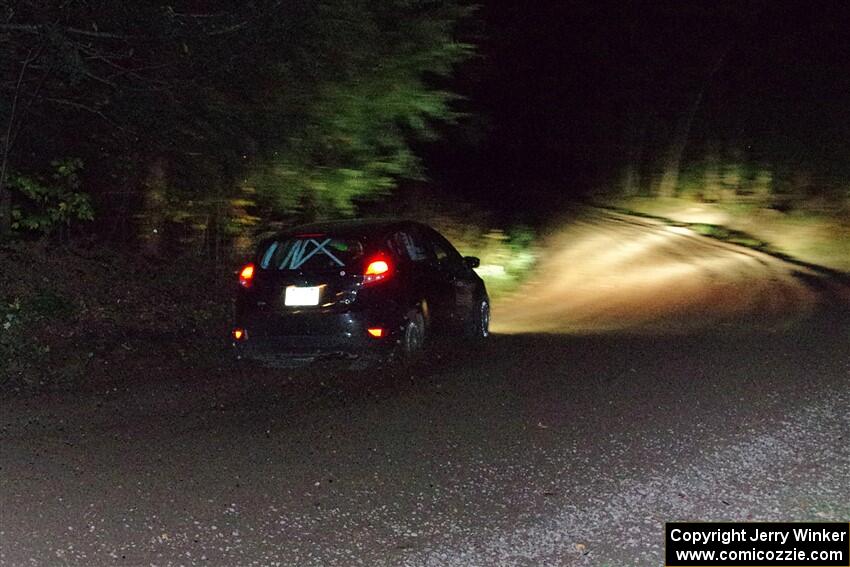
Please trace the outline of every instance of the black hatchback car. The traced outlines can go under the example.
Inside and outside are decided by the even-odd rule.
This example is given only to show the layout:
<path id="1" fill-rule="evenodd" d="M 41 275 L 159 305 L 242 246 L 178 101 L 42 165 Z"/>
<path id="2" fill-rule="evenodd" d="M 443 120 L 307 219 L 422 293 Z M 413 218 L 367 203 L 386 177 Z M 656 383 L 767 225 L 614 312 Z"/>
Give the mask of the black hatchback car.
<path id="1" fill-rule="evenodd" d="M 480 263 L 476 257 L 464 257 L 440 234 L 426 225 L 412 221 L 357 220 L 309 224 L 275 235 L 261 243 L 252 262 L 241 269 L 232 340 L 239 357 L 271 362 L 282 359 L 307 358 L 330 355 L 411 359 L 418 355 L 432 334 L 454 334 L 481 340 L 489 335 L 490 304 L 484 283 L 473 270 Z"/>

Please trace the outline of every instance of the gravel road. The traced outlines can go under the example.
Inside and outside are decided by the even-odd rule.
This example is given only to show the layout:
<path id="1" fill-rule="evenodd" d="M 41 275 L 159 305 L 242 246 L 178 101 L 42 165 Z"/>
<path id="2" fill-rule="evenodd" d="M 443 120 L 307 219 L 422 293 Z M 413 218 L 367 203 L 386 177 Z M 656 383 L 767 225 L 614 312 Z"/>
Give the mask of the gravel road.
<path id="1" fill-rule="evenodd" d="M 819 290 L 798 283 L 793 268 L 731 248 L 714 248 L 697 237 L 673 233 L 657 238 L 659 247 L 676 243 L 655 266 L 670 273 L 700 264 L 696 290 L 728 299 L 717 305 L 682 302 L 678 292 L 656 297 L 646 313 L 639 310 L 641 295 L 622 299 L 617 291 L 650 264 L 616 270 L 606 300 L 585 295 L 587 310 L 572 318 L 553 298 L 538 328 L 529 328 L 539 305 L 530 286 L 511 312 L 501 305 L 502 331 L 481 352 L 470 354 L 455 345 L 416 372 L 343 372 L 330 367 L 299 371 L 252 370 L 227 366 L 200 368 L 152 355 L 148 374 L 74 392 L 6 397 L 0 401 L 0 565 L 340 565 L 481 566 L 663 565 L 663 522 L 679 520 L 850 520 L 850 316 L 846 310 L 822 302 Z M 666 229 L 591 218 L 583 223 L 601 223 L 616 241 L 625 226 L 633 242 Z M 554 256 L 577 258 L 569 248 L 582 242 L 569 237 Z M 726 280 L 727 267 L 739 262 L 754 267 Z M 717 255 L 713 278 L 703 273 L 705 256 Z M 716 283 L 726 290 L 718 296 L 706 288 Z M 569 304 L 568 285 L 558 297 Z"/>
<path id="2" fill-rule="evenodd" d="M 825 283 L 817 290 L 808 284 L 819 279 L 811 268 L 791 264 L 762 252 L 699 235 L 683 227 L 669 226 L 655 220 L 599 210 L 590 210 L 551 237 L 542 262 L 534 271 L 536 275 L 511 301 L 498 305 L 494 313 L 494 330 L 498 332 L 527 332 L 592 333 L 612 331 L 646 332 L 660 334 L 691 331 L 720 326 L 740 327 L 744 325 L 771 328 L 810 313 L 820 303 L 824 290 L 850 305 L 850 287 Z"/>

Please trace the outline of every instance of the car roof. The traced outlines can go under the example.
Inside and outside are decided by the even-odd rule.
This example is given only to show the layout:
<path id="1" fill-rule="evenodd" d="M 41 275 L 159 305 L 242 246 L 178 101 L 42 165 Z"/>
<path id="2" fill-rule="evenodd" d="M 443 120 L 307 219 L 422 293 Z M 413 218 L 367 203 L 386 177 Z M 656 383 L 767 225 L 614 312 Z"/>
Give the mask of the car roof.
<path id="1" fill-rule="evenodd" d="M 296 226 L 281 232 L 278 236 L 296 236 L 300 234 L 323 233 L 329 233 L 335 236 L 359 236 L 382 235 L 397 230 L 407 229 L 414 226 L 423 227 L 423 223 L 402 219 L 351 219 L 347 220 L 315 222 Z"/>

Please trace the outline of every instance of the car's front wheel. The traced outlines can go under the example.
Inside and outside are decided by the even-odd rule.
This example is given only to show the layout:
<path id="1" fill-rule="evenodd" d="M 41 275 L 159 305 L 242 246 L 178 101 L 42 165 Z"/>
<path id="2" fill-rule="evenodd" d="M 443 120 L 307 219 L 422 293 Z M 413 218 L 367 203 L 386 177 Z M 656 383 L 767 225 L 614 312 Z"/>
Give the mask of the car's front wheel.
<path id="1" fill-rule="evenodd" d="M 467 327 L 467 336 L 472 339 L 477 340 L 483 340 L 489 337 L 490 313 L 490 306 L 488 298 L 484 297 L 479 300 L 475 305 L 469 319 Z"/>

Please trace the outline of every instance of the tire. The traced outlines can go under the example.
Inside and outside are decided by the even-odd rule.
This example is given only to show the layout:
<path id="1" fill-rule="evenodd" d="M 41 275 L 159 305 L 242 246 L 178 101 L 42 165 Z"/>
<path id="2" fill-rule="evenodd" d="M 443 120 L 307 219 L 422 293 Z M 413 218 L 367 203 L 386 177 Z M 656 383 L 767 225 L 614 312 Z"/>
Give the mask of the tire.
<path id="1" fill-rule="evenodd" d="M 423 315 L 417 311 L 409 315 L 403 327 L 396 354 L 396 358 L 400 361 L 407 364 L 416 362 L 421 359 L 425 347 L 426 331 L 425 321 Z"/>
<path id="2" fill-rule="evenodd" d="M 466 334 L 468 338 L 477 341 L 483 341 L 489 337 L 490 311 L 489 298 L 483 297 L 476 302 L 470 315 L 466 329 Z"/>

